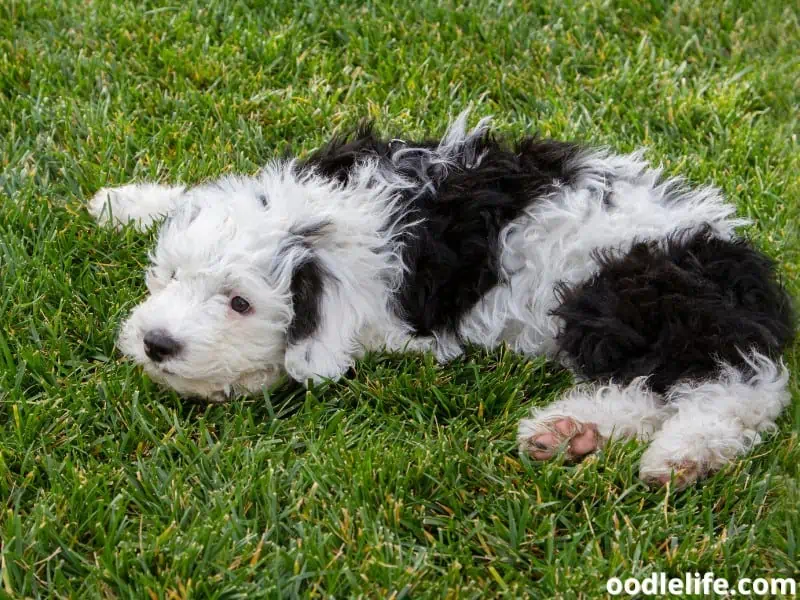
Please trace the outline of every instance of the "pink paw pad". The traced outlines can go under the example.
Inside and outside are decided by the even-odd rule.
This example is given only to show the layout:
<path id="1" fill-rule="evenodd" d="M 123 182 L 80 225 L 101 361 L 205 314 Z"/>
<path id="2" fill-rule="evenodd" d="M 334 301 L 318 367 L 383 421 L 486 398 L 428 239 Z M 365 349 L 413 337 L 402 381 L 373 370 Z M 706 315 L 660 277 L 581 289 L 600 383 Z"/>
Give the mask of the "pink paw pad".
<path id="1" fill-rule="evenodd" d="M 528 452 L 534 460 L 546 460 L 552 458 L 562 445 L 566 444 L 566 455 L 571 460 L 577 460 L 597 450 L 600 440 L 600 436 L 594 423 L 581 423 L 569 418 L 564 418 L 548 422 L 544 424 L 546 431 L 533 436 L 528 443 Z"/>
<path id="2" fill-rule="evenodd" d="M 646 482 L 659 487 L 664 487 L 671 482 L 673 489 L 680 490 L 694 483 L 705 475 L 704 471 L 696 462 L 688 460 L 671 462 L 667 463 L 671 470 L 669 472 L 650 475 L 645 477 Z"/>

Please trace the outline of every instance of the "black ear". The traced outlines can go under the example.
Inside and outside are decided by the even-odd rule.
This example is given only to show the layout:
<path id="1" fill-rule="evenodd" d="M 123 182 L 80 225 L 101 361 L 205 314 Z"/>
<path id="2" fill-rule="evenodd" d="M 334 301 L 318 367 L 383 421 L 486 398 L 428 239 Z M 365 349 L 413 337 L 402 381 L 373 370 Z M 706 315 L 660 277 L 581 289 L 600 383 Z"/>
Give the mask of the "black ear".
<path id="1" fill-rule="evenodd" d="M 312 253 L 294 270 L 290 286 L 294 315 L 287 333 L 288 344 L 293 344 L 312 335 L 319 325 L 321 314 L 321 305 L 324 275 L 324 269 L 318 258 Z"/>
<path id="2" fill-rule="evenodd" d="M 321 318 L 321 305 L 324 281 L 328 274 L 316 251 L 331 228 L 331 221 L 322 220 L 295 226 L 291 229 L 286 243 L 288 248 L 292 248 L 296 251 L 288 253 L 298 257 L 297 262 L 293 264 L 290 288 L 294 315 L 287 333 L 288 344 L 293 344 L 312 335 L 319 325 Z"/>

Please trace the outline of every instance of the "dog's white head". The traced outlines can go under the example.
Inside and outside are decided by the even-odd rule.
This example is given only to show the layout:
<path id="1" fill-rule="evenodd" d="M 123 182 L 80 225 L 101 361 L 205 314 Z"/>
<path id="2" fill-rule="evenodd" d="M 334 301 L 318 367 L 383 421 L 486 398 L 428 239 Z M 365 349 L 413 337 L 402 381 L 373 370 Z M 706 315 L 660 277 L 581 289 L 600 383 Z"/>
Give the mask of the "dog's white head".
<path id="1" fill-rule="evenodd" d="M 288 162 L 272 164 L 255 177 L 232 177 L 185 191 L 161 227 L 146 278 L 149 296 L 134 309 L 122 327 L 117 345 L 155 379 L 184 394 L 222 400 L 235 393 L 256 392 L 274 383 L 286 372 L 297 380 L 336 378 L 346 370 L 356 349 L 358 332 L 369 323 L 387 323 L 390 291 L 401 280 L 402 268 L 393 239 L 401 233 L 393 186 L 375 179 L 376 164 L 367 164 L 344 185 Z"/>
<path id="2" fill-rule="evenodd" d="M 293 178 L 289 169 L 270 171 L 257 178 L 228 178 L 216 183 L 188 190 L 162 226 L 145 280 L 150 295 L 136 307 L 122 326 L 118 344 L 121 350 L 144 368 L 154 378 L 181 393 L 221 400 L 235 392 L 253 391 L 274 383 L 284 373 L 284 357 L 294 314 L 301 307 L 293 306 L 293 283 L 314 258 L 314 244 L 330 225 L 328 221 L 301 214 L 314 198 L 332 191 L 316 181 Z"/>

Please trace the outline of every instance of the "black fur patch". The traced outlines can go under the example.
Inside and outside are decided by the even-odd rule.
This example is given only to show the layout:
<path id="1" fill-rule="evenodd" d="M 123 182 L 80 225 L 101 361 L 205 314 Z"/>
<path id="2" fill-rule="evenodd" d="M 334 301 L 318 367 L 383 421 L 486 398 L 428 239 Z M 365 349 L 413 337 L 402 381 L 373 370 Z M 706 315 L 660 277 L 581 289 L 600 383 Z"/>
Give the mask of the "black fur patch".
<path id="1" fill-rule="evenodd" d="M 290 230 L 290 236 L 286 243 L 287 247 L 298 244 L 308 250 L 306 257 L 300 264 L 295 265 L 290 286 L 294 316 L 288 329 L 287 336 L 288 343 L 292 344 L 311 336 L 317 330 L 321 317 L 321 303 L 323 288 L 327 274 L 323 266 L 313 252 L 313 245 L 316 240 L 323 235 L 331 223 L 325 219 L 302 227 L 298 227 Z"/>
<path id="2" fill-rule="evenodd" d="M 527 137 L 513 146 L 508 146 L 487 133 L 463 146 L 453 163 L 446 166 L 429 161 L 430 151 L 439 145 L 439 141 L 416 142 L 378 139 L 369 125 L 362 125 L 353 136 L 335 139 L 327 146 L 311 156 L 300 168 L 313 168 L 320 174 L 346 183 L 354 166 L 368 159 L 378 160 L 384 167 L 419 183 L 419 187 L 403 191 L 402 222 L 416 224 L 409 228 L 401 254 L 407 269 L 406 279 L 397 295 L 398 312 L 420 336 L 445 331 L 455 333 L 462 318 L 499 280 L 499 234 L 506 225 L 558 182 L 570 183 L 578 172 L 569 167 L 581 148 L 574 144 Z"/>
<path id="3" fill-rule="evenodd" d="M 292 344 L 311 336 L 316 330 L 319 324 L 321 315 L 321 301 L 324 282 L 324 270 L 317 259 L 312 257 L 297 267 L 293 275 L 291 283 L 291 292 L 294 315 L 287 333 L 288 344 Z"/>
<path id="4" fill-rule="evenodd" d="M 590 378 L 611 378 L 624 383 L 643 375 L 650 375 L 649 383 L 653 390 L 662 393 L 679 380 L 705 378 L 717 372 L 719 359 L 740 367 L 744 362 L 738 350 L 754 349 L 772 356 L 779 354 L 794 336 L 794 321 L 790 297 L 775 278 L 773 262 L 743 240 L 727 241 L 713 237 L 707 230 L 693 234 L 676 235 L 667 240 L 666 247 L 655 242 L 637 242 L 627 254 L 606 252 L 596 256 L 602 270 L 593 278 L 572 288 L 565 287 L 560 290 L 561 304 L 553 313 L 563 319 L 563 327 L 557 339 L 559 349 L 573 359 L 578 370 Z"/>
<path id="5" fill-rule="evenodd" d="M 372 123 L 362 122 L 353 134 L 342 136 L 336 136 L 325 146 L 311 155 L 299 168 L 314 168 L 320 175 L 346 183 L 349 178 L 350 172 L 357 163 L 372 158 L 390 160 L 392 151 L 390 142 L 379 139 L 374 133 Z M 430 142 L 427 147 L 435 147 L 435 143 Z"/>

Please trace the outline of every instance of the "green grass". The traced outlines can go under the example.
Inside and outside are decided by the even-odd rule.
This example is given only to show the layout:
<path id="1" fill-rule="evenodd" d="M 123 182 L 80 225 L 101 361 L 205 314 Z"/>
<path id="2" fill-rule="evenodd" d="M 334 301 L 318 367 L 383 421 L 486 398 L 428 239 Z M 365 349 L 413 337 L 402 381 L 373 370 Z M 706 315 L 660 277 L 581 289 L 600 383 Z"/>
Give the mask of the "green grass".
<path id="1" fill-rule="evenodd" d="M 749 456 L 686 492 L 648 490 L 636 478 L 641 445 L 616 443 L 580 465 L 536 464 L 519 457 L 514 446 L 515 423 L 533 406 L 549 402 L 571 383 L 565 372 L 504 352 L 474 354 L 443 368 L 429 358 L 373 356 L 358 365 L 353 379 L 304 392 L 287 385 L 262 396 L 215 407 L 188 402 L 156 386 L 113 350 L 119 319 L 144 295 L 142 271 L 152 236 L 97 230 L 81 205 L 97 188 L 143 178 L 194 182 L 229 171 L 251 171 L 288 147 L 304 153 L 362 117 L 371 115 L 389 134 L 439 133 L 453 114 L 475 101 L 475 117 L 495 113 L 499 129 L 587 140 L 625 151 L 646 145 L 649 159 L 696 182 L 720 185 L 754 223 L 746 233 L 778 260 L 792 294 L 800 293 L 800 154 L 798 146 L 799 9 L 783 0 L 741 0 L 476 2 L 470 9 L 428 0 L 381 0 L 371 5 L 305 0 L 293 2 L 147 2 L 4 0 L 0 13 L 0 597 L 122 598 L 383 597 L 600 597 L 607 577 L 710 570 L 732 579 L 797 573 L 800 558 L 798 500 L 800 401 L 784 413 L 778 432 Z M 786 361 L 798 373 L 800 353 L 796 344 Z"/>

